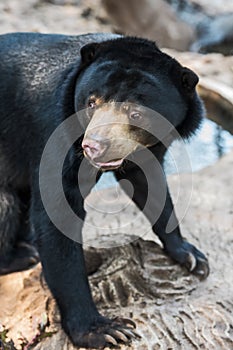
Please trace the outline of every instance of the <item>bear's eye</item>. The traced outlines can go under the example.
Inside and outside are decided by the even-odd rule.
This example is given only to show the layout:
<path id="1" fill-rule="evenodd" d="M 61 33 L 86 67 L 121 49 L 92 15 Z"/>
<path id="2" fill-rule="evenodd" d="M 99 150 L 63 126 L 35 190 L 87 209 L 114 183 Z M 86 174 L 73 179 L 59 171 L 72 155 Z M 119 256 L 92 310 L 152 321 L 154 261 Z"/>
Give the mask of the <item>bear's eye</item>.
<path id="1" fill-rule="evenodd" d="M 131 117 L 129 118 L 135 121 L 137 121 L 141 119 L 142 118 L 142 114 L 138 112 L 131 112 L 129 117 Z"/>
<path id="2" fill-rule="evenodd" d="M 94 99 L 90 99 L 92 100 L 89 100 L 88 105 L 89 108 L 94 109 L 96 106 L 96 101 Z"/>

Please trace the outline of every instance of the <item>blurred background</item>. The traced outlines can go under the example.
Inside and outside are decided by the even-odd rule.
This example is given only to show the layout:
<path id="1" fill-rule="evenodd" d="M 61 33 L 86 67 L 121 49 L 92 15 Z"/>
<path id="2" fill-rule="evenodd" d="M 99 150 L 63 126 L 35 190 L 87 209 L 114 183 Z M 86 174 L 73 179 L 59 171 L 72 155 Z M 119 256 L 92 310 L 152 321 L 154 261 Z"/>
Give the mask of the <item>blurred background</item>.
<path id="1" fill-rule="evenodd" d="M 183 51 L 188 50 L 206 52 L 220 52 L 228 55 L 232 54 L 233 32 L 233 0 L 214 0 L 210 1 L 204 0 L 142 0 L 138 1 L 132 0 L 28 0 L 21 1 L 14 0 L 0 0 L 0 32 L 19 31 L 30 31 L 78 34 L 95 31 L 112 32 L 142 36 L 156 41 L 159 46 L 171 48 Z"/>

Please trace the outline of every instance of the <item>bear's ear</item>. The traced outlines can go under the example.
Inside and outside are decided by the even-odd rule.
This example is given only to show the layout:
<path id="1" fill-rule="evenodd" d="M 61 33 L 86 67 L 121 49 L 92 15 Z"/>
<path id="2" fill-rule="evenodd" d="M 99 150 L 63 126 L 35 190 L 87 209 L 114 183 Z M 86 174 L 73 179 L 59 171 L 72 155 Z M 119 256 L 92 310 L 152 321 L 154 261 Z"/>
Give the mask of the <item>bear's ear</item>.
<path id="1" fill-rule="evenodd" d="M 97 48 L 98 48 L 99 44 L 97 43 L 89 43 L 91 44 L 87 44 L 81 48 L 80 52 L 81 56 L 82 63 L 86 64 L 90 63 L 94 60 Z"/>
<path id="2" fill-rule="evenodd" d="M 194 90 L 199 80 L 198 76 L 191 70 L 185 67 L 183 67 L 182 70 L 182 77 L 181 75 L 182 82 L 181 80 L 183 88 L 189 93 L 195 92 L 194 91 Z"/>

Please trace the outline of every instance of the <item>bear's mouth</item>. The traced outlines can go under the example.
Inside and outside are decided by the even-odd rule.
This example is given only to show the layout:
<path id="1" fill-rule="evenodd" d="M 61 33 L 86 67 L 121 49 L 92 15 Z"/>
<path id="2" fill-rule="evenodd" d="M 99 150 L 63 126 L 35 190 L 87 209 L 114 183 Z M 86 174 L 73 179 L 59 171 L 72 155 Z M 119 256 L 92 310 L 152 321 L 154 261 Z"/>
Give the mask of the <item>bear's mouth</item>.
<path id="1" fill-rule="evenodd" d="M 117 160 L 112 160 L 108 162 L 95 162 L 95 166 L 102 169 L 103 170 L 110 170 L 119 168 L 122 164 L 123 163 L 123 159 L 115 159 Z"/>
<path id="2" fill-rule="evenodd" d="M 119 159 L 114 159 L 110 161 L 106 162 L 98 162 L 91 159 L 85 155 L 88 159 L 93 166 L 99 169 L 104 170 L 113 170 L 119 168 L 122 164 L 124 159 L 123 158 Z M 85 154 L 85 152 L 83 153 Z"/>

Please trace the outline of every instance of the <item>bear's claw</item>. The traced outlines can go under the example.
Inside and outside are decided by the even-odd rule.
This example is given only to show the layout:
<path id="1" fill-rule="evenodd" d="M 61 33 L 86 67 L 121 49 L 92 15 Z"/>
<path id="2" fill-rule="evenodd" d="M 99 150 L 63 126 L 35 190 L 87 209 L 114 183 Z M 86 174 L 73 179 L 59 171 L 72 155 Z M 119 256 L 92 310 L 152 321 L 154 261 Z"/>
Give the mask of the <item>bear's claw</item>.
<path id="1" fill-rule="evenodd" d="M 136 326 L 134 322 L 128 319 L 120 318 L 116 318 L 112 320 L 106 320 L 106 323 L 102 323 L 102 319 L 100 323 L 93 327 L 91 331 L 86 333 L 76 334 L 76 336 L 72 337 L 73 343 L 77 346 L 85 347 L 88 348 L 103 349 L 106 347 L 119 347 L 120 344 L 124 344 L 127 345 L 131 343 L 132 339 L 138 339 L 142 338 L 135 332 L 134 328 Z"/>
<path id="2" fill-rule="evenodd" d="M 204 279 L 208 277 L 209 273 L 209 266 L 208 261 L 204 254 L 201 252 L 194 246 L 188 242 L 187 241 L 183 241 L 179 246 L 175 248 L 173 247 L 169 249 L 168 247 L 165 249 L 169 256 L 176 261 L 187 268 L 189 271 L 196 275 L 201 279 Z"/>
<path id="3" fill-rule="evenodd" d="M 189 253 L 186 264 L 185 264 L 189 270 L 190 271 L 201 278 L 202 279 L 204 279 L 208 277 L 209 273 L 209 267 L 208 260 L 205 258 L 201 258 L 200 256 L 196 257 L 191 253 Z"/>

